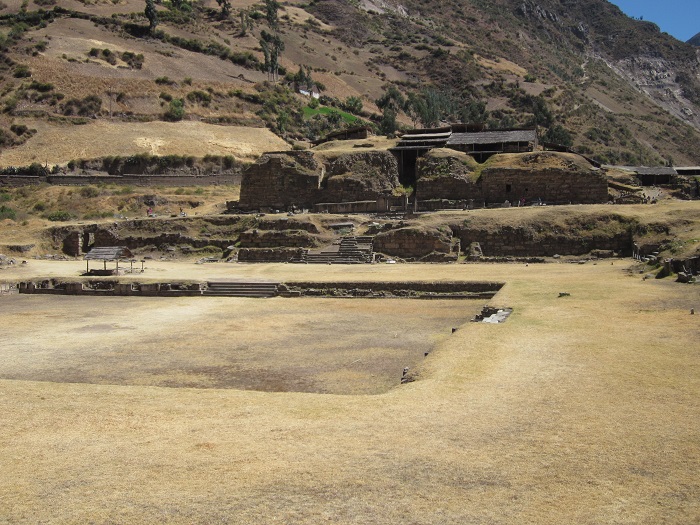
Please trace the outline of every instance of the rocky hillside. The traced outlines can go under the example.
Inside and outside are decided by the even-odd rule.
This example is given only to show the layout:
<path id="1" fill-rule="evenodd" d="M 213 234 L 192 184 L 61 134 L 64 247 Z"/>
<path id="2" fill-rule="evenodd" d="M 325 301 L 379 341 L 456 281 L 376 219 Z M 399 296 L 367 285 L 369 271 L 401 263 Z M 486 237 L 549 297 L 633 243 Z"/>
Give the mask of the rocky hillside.
<path id="1" fill-rule="evenodd" d="M 246 128 L 266 128 L 292 146 L 313 140 L 344 126 L 367 124 L 384 133 L 402 127 L 429 127 L 446 121 L 480 123 L 490 128 L 537 125 L 543 140 L 569 145 L 603 162 L 622 164 L 700 164 L 700 76 L 699 50 L 660 31 L 653 23 L 633 20 L 605 0 L 458 0 L 440 3 L 426 0 L 290 1 L 280 5 L 273 1 L 164 0 L 155 5 L 155 15 L 145 16 L 145 1 L 9 0 L 1 3 L 0 148 L 17 151 L 11 162 L 66 163 L 66 157 L 95 156 L 84 136 L 100 136 L 105 128 L 131 122 L 151 122 L 149 134 L 114 143 L 113 155 L 170 153 L 168 134 L 158 132 L 158 123 L 197 121 L 206 126 Z M 244 158 L 259 149 L 235 139 L 238 146 L 209 138 L 216 133 L 182 127 L 188 146 L 206 153 Z M 97 121 L 103 122 L 99 132 L 73 133 L 80 125 L 92 130 Z M 298 93 L 320 93 L 320 100 Z M 40 146 L 43 158 L 31 157 Z"/>

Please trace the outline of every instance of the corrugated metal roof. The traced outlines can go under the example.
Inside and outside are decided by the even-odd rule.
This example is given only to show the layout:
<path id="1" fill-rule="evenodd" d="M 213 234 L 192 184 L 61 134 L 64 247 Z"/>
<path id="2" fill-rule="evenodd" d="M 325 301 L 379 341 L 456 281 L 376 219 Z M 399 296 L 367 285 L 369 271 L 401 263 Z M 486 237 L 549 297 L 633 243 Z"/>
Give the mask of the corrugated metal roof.
<path id="1" fill-rule="evenodd" d="M 639 175 L 675 175 L 677 174 L 676 170 L 672 167 L 635 167 L 631 168 Z"/>
<path id="2" fill-rule="evenodd" d="M 125 246 L 118 246 L 114 247 L 95 247 L 91 249 L 89 253 L 85 254 L 84 259 L 87 260 L 95 260 L 114 261 L 120 259 L 132 258 L 133 256 L 129 249 Z"/>
<path id="3" fill-rule="evenodd" d="M 405 135 L 401 138 L 401 142 L 408 141 L 413 141 L 429 139 L 440 139 L 444 140 L 449 138 L 453 134 L 450 132 L 442 132 L 438 133 L 433 133 L 419 134 Z"/>
<path id="4" fill-rule="evenodd" d="M 529 129 L 525 130 L 486 131 L 482 132 L 453 133 L 446 145 L 483 144 L 510 143 L 521 142 L 535 142 L 537 137 L 535 129 Z"/>

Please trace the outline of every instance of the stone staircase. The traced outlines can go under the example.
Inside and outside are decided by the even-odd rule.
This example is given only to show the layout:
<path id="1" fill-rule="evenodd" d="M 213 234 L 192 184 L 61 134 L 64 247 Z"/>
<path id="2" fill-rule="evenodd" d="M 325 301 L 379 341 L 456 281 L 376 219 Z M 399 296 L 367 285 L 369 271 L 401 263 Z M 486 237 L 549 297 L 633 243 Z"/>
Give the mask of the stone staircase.
<path id="1" fill-rule="evenodd" d="M 302 255 L 299 262 L 321 264 L 353 264 L 370 263 L 372 260 L 372 236 L 348 236 L 342 238 L 340 244 L 335 244 L 319 250 L 310 250 Z"/>
<path id="2" fill-rule="evenodd" d="M 260 298 L 273 297 L 278 295 L 278 283 L 274 282 L 230 281 L 208 281 L 206 290 L 203 290 L 202 295 L 207 296 L 232 297 L 243 297 Z"/>

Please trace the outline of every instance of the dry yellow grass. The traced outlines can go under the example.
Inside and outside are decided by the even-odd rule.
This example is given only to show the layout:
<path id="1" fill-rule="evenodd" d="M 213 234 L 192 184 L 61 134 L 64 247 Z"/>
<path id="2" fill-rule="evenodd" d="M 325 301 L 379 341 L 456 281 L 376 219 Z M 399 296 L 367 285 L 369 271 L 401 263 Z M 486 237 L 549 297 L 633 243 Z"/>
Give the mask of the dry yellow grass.
<path id="1" fill-rule="evenodd" d="M 475 58 L 478 64 L 486 68 L 497 72 L 510 73 L 523 78 L 528 72 L 522 67 L 504 58 L 490 59 L 479 55 L 475 55 Z"/>
<path id="2" fill-rule="evenodd" d="M 515 307 L 514 315 L 503 325 L 465 325 L 425 360 L 420 380 L 382 395 L 354 396 L 76 384 L 0 380 L 0 514 L 7 523 L 217 523 L 495 523 L 504 524 L 697 523 L 700 519 L 700 465 L 698 316 L 689 316 L 689 308 L 700 305 L 697 287 L 647 280 L 617 262 L 593 265 L 416 265 L 333 267 L 286 265 L 199 265 L 153 263 L 149 271 L 169 278 L 221 276 L 282 279 L 500 279 L 508 283 L 492 302 Z M 46 311 L 47 302 L 36 296 L 44 324 L 29 327 L 37 341 L 53 340 L 70 351 L 72 334 L 52 334 L 51 318 L 61 319 L 62 311 Z M 83 264 L 30 261 L 28 267 L 11 270 L 12 276 L 55 273 L 75 276 Z M 168 323 L 173 303 L 166 301 L 141 315 L 140 323 Z M 27 335 L 17 327 L 4 333 L 6 340 Z M 85 302 L 86 311 L 101 308 L 98 300 Z M 99 340 L 108 350 L 114 341 L 107 336 Z M 571 297 L 557 298 L 559 291 L 570 291 Z M 179 344 L 174 338 L 161 351 Z M 16 299 L 2 297 L 2 306 Z"/>
<path id="3" fill-rule="evenodd" d="M 0 157 L 0 166 L 22 166 L 36 162 L 52 164 L 64 164 L 74 159 L 95 158 L 118 155 L 123 156 L 145 153 L 156 155 L 190 155 L 200 157 L 207 155 L 231 155 L 239 159 L 251 161 L 266 151 L 289 149 L 289 145 L 267 129 L 232 126 L 217 126 L 194 121 L 185 121 L 176 123 L 160 122 L 134 123 L 102 121 L 96 120 L 84 125 L 60 125 L 37 120 L 29 120 L 24 123 L 39 132 L 23 145 L 1 152 Z"/>

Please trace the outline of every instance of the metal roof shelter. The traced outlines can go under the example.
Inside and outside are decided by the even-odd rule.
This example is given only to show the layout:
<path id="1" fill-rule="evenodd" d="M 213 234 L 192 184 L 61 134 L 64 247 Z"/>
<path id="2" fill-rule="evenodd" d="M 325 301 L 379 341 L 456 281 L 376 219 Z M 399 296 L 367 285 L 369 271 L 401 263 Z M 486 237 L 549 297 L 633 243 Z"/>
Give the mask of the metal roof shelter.
<path id="1" fill-rule="evenodd" d="M 672 167 L 665 167 L 633 167 L 632 169 L 636 174 L 643 186 L 649 186 L 659 184 L 668 184 L 672 183 L 673 178 L 677 173 L 676 169 Z"/>
<path id="2" fill-rule="evenodd" d="M 87 267 L 86 269 L 88 273 L 90 272 L 89 265 L 89 260 L 103 260 L 104 266 L 103 272 L 107 273 L 107 261 L 116 261 L 116 270 L 118 273 L 119 267 L 119 260 L 125 260 L 132 259 L 133 255 L 129 249 L 125 246 L 113 246 L 111 247 L 94 247 L 84 257 Z"/>
<path id="3" fill-rule="evenodd" d="M 536 129 L 505 129 L 503 130 L 496 130 L 473 132 L 454 132 L 448 140 L 446 147 L 467 153 L 475 157 L 477 161 L 482 162 L 492 155 L 499 153 L 516 153 L 533 151 L 537 146 L 537 134 Z"/>
<path id="4" fill-rule="evenodd" d="M 433 148 L 448 148 L 463 152 L 472 156 L 479 162 L 483 162 L 492 155 L 498 153 L 517 153 L 534 151 L 538 143 L 536 129 L 505 129 L 484 131 L 482 127 L 463 124 L 454 124 L 440 128 L 422 129 L 407 131 L 395 147 L 390 149 L 396 156 L 399 164 L 399 179 L 403 185 L 415 185 L 417 159 Z"/>
<path id="5" fill-rule="evenodd" d="M 679 175 L 700 175 L 700 166 L 689 166 L 685 167 L 675 167 L 676 171 Z"/>

